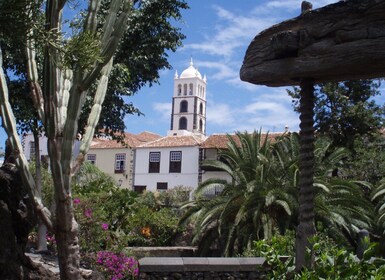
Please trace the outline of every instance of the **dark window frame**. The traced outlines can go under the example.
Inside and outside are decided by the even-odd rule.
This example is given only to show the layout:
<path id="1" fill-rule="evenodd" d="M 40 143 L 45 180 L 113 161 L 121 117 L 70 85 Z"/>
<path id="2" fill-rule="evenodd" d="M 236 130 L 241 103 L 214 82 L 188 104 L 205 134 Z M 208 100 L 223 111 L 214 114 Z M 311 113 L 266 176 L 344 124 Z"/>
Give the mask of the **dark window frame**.
<path id="1" fill-rule="evenodd" d="M 180 103 L 180 113 L 187 113 L 188 111 L 188 101 L 186 100 L 182 100 Z"/>
<path id="2" fill-rule="evenodd" d="M 96 160 L 97 158 L 96 154 L 87 154 L 87 161 L 90 162 L 90 163 L 95 165 L 96 164 Z"/>
<path id="3" fill-rule="evenodd" d="M 185 117 L 181 117 L 179 120 L 179 130 L 187 130 L 188 123 L 187 122 L 187 118 Z"/>
<path id="4" fill-rule="evenodd" d="M 161 153 L 159 152 L 149 152 L 149 167 L 148 172 L 151 173 L 160 173 L 160 165 Z"/>
<path id="5" fill-rule="evenodd" d="M 169 169 L 169 173 L 181 173 L 182 161 L 182 151 L 170 151 Z"/>
<path id="6" fill-rule="evenodd" d="M 117 173 L 124 173 L 126 169 L 126 154 L 124 153 L 118 153 L 120 154 L 115 154 L 115 161 L 114 172 Z"/>
<path id="7" fill-rule="evenodd" d="M 168 183 L 166 182 L 157 182 L 157 191 L 167 191 L 168 189 Z"/>

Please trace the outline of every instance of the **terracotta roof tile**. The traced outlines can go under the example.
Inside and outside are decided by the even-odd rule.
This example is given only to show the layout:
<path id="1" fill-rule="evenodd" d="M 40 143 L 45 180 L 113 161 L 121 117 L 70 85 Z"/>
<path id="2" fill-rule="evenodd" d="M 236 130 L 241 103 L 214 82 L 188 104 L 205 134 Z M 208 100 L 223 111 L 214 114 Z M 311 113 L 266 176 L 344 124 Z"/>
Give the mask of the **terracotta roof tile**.
<path id="1" fill-rule="evenodd" d="M 127 147 L 124 145 L 126 145 L 131 148 L 133 148 L 143 144 L 144 143 L 152 141 L 161 138 L 161 136 L 157 134 L 149 132 L 143 132 L 137 135 L 131 133 L 125 132 L 124 135 L 123 143 L 119 142 L 115 139 L 99 137 L 100 138 L 94 138 L 91 144 L 90 149 L 107 149 L 105 148 L 114 149 L 123 148 Z M 120 134 L 117 135 L 120 136 Z"/>
<path id="2" fill-rule="evenodd" d="M 155 141 L 156 140 L 162 138 L 162 136 L 161 135 L 146 131 L 145 131 L 136 135 L 136 136 L 140 141 L 145 142 Z"/>
<path id="3" fill-rule="evenodd" d="M 198 138 L 193 136 L 166 136 L 151 142 L 146 143 L 142 145 L 138 146 L 138 148 L 160 147 L 175 147 L 192 146 L 196 146 L 201 144 L 202 142 L 203 141 Z"/>
<path id="4" fill-rule="evenodd" d="M 226 149 L 227 147 L 228 139 L 228 135 L 233 138 L 235 142 L 239 145 L 240 144 L 239 139 L 235 134 L 212 134 L 214 135 L 210 135 L 202 144 L 201 147 L 203 148 L 210 149 L 208 148 Z M 280 136 L 284 133 L 269 133 L 268 136 L 269 139 L 273 139 L 277 137 L 278 136 Z M 267 134 L 263 134 L 264 137 Z"/>

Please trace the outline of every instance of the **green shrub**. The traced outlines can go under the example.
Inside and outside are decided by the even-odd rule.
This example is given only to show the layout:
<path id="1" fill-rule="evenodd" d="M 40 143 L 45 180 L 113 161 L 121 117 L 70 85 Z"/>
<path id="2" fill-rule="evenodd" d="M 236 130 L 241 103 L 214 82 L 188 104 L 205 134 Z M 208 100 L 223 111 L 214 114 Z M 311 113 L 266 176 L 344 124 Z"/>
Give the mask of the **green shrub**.
<path id="1" fill-rule="evenodd" d="M 280 252 L 285 248 L 285 243 L 279 237 L 277 242 L 258 241 L 256 248 L 261 250 L 261 256 L 265 257 L 267 263 L 270 267 L 267 274 L 268 279 L 294 279 L 298 280 L 339 279 L 355 279 L 359 280 L 370 279 L 376 280 L 385 279 L 385 263 L 384 259 L 373 258 L 373 255 L 377 244 L 373 243 L 368 245 L 368 249 L 366 250 L 362 259 L 358 259 L 356 255 L 344 248 L 338 246 L 332 240 L 321 233 L 316 236 L 312 241 L 315 258 L 312 268 L 302 270 L 301 272 L 295 272 L 294 260 L 294 251 L 292 251 L 289 257 L 284 261 L 280 256 Z"/>
<path id="2" fill-rule="evenodd" d="M 145 205 L 136 207 L 127 218 L 127 227 L 130 231 L 128 235 L 129 239 L 128 244 L 131 246 L 169 246 L 174 237 L 179 230 L 178 225 L 178 217 L 175 216 L 173 210 L 168 208 L 155 209 Z"/>

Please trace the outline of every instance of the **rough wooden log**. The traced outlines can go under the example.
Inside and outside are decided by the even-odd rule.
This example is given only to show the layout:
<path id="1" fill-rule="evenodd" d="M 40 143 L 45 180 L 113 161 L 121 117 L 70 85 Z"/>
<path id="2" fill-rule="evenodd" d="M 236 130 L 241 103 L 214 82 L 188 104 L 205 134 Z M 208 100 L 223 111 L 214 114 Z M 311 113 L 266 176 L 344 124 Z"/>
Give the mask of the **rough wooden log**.
<path id="1" fill-rule="evenodd" d="M 257 84 L 275 86 L 299 85 L 300 81 L 305 78 L 310 78 L 317 83 L 321 82 L 354 79 L 385 77 L 385 0 L 349 0 L 338 2 L 319 9 L 308 11 L 295 18 L 273 26 L 263 31 L 255 37 L 247 49 L 240 73 L 241 80 Z"/>

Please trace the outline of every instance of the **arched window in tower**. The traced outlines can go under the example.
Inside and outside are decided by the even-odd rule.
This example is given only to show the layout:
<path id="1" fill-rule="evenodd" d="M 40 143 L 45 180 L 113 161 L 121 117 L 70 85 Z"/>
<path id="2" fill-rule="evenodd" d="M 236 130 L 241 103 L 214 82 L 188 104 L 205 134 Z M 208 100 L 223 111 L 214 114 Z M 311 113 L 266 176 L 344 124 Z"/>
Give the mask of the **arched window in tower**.
<path id="1" fill-rule="evenodd" d="M 191 82 L 189 85 L 189 95 L 193 95 L 193 85 Z"/>
<path id="2" fill-rule="evenodd" d="M 199 122 L 199 131 L 202 132 L 203 132 L 203 122 L 201 119 Z"/>
<path id="3" fill-rule="evenodd" d="M 202 96 L 202 98 L 205 98 L 205 87 L 203 87 Z"/>
<path id="4" fill-rule="evenodd" d="M 182 85 L 180 84 L 178 84 L 178 96 L 181 96 L 182 92 Z"/>
<path id="5" fill-rule="evenodd" d="M 184 90 L 183 94 L 186 95 L 187 95 L 187 84 L 184 84 Z"/>
<path id="6" fill-rule="evenodd" d="M 199 110 L 199 114 L 203 115 L 203 103 L 200 103 Z"/>
<path id="7" fill-rule="evenodd" d="M 186 100 L 182 100 L 184 101 L 181 101 L 180 106 L 180 111 L 181 113 L 186 112 L 188 112 L 188 102 Z"/>
<path id="8" fill-rule="evenodd" d="M 184 117 L 183 117 L 179 119 L 179 130 L 186 130 L 187 128 L 187 119 Z"/>

